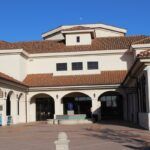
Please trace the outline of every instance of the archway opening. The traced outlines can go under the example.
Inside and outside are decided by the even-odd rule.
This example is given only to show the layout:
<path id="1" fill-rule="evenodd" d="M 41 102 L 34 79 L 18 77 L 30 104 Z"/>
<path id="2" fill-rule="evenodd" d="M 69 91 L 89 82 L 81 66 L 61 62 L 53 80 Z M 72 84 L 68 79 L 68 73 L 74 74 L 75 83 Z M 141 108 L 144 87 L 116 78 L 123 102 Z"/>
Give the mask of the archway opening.
<path id="1" fill-rule="evenodd" d="M 62 98 L 63 108 L 63 110 L 65 115 L 69 115 L 68 114 L 69 111 L 73 111 L 74 114 L 85 114 L 86 116 L 86 118 L 91 118 L 91 111 L 92 103 L 91 98 L 87 95 L 83 93 L 77 92 L 73 92 L 75 93 L 71 93 L 66 95 Z"/>
<path id="2" fill-rule="evenodd" d="M 54 103 L 54 99 L 50 96 L 46 94 L 37 94 L 39 95 L 35 95 L 31 100 L 31 105 L 35 104 L 35 107 L 31 107 L 32 110 L 30 111 L 32 111 L 34 108 L 36 113 L 35 117 L 36 119 L 34 120 L 39 121 L 46 121 L 48 119 L 52 119 L 54 118 L 55 110 Z"/>
<path id="3" fill-rule="evenodd" d="M 121 94 L 117 92 L 109 91 L 111 92 L 106 92 L 99 97 L 99 99 L 101 102 L 101 119 L 104 120 L 122 120 L 123 118 L 123 99 Z"/>
<path id="4" fill-rule="evenodd" d="M 11 116 L 11 107 L 10 94 L 8 94 L 6 101 L 6 114 L 7 116 Z"/>

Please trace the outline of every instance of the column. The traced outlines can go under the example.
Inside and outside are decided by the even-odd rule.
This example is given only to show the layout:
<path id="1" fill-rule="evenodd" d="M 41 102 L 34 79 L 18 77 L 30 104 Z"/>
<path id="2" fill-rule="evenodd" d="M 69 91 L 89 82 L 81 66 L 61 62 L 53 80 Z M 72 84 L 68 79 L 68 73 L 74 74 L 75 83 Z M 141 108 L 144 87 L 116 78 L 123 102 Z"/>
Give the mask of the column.
<path id="1" fill-rule="evenodd" d="M 6 110 L 6 98 L 5 98 L 3 99 L 2 100 L 2 108 L 3 106 L 2 110 L 3 108 L 2 113 L 2 124 L 3 126 L 7 125 L 7 121 Z"/>
<path id="2" fill-rule="evenodd" d="M 26 122 L 26 103 L 25 99 L 21 100 L 19 102 L 19 122 L 24 123 Z"/>
<path id="3" fill-rule="evenodd" d="M 56 120 L 56 116 L 59 115 L 63 115 L 63 104 L 61 103 L 61 99 L 55 99 L 55 113 L 54 117 Z"/>
<path id="4" fill-rule="evenodd" d="M 147 79 L 147 87 L 146 85 L 147 89 L 147 93 L 146 91 L 147 95 L 147 112 L 150 113 L 150 67 L 149 65 L 146 69 L 147 73 L 146 75 Z"/>
<path id="5" fill-rule="evenodd" d="M 98 120 L 102 119 L 101 118 L 101 114 L 100 110 L 101 102 L 97 100 L 99 99 L 97 98 L 93 98 L 92 101 L 92 106 L 91 110 L 92 114 L 94 114 L 98 115 Z"/>
<path id="6" fill-rule="evenodd" d="M 27 102 L 26 106 L 27 104 L 26 108 L 27 106 L 26 110 L 27 108 L 27 113 L 26 116 L 27 114 L 26 118 L 27 116 L 27 121 L 28 123 L 33 121 L 31 119 L 30 113 L 31 109 L 30 111 L 30 98 L 28 98 L 26 104 Z M 36 113 L 35 111 L 34 113 Z"/>
<path id="7" fill-rule="evenodd" d="M 146 91 L 147 95 L 147 106 L 146 104 L 147 108 L 147 129 L 150 130 L 150 66 L 148 66 L 147 69 L 147 93 Z"/>

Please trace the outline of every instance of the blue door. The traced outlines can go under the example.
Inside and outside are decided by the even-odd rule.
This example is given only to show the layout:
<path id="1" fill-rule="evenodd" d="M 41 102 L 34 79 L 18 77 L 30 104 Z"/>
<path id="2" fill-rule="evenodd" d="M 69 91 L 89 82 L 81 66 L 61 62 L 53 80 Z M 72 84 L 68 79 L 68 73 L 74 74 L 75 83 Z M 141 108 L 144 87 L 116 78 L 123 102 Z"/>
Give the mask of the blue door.
<path id="1" fill-rule="evenodd" d="M 0 115 L 0 126 L 2 126 L 2 115 Z"/>

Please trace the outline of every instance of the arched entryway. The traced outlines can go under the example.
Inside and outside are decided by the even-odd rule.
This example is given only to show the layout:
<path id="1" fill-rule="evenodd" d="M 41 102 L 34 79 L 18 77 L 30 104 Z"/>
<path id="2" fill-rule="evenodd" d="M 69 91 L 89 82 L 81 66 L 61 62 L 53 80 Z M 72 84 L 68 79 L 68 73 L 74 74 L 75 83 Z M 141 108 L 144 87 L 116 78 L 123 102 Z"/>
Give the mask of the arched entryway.
<path id="1" fill-rule="evenodd" d="M 35 113 L 34 117 L 32 114 L 32 121 L 46 121 L 48 119 L 52 119 L 54 118 L 55 110 L 54 103 L 54 99 L 50 96 L 46 94 L 39 94 L 35 95 L 33 98 L 32 96 L 31 102 L 31 106 L 30 110 L 31 112 L 34 111 Z"/>
<path id="2" fill-rule="evenodd" d="M 101 119 L 104 120 L 115 120 L 113 119 L 122 120 L 123 118 L 123 99 L 121 94 L 117 92 L 111 91 L 107 92 L 106 92 L 102 94 L 99 98 L 99 101 L 101 101 Z"/>
<path id="3" fill-rule="evenodd" d="M 15 93 L 14 95 L 13 91 L 9 91 L 11 92 L 8 92 L 6 102 L 6 116 L 11 116 L 12 114 L 12 100 L 15 100 Z"/>
<path id="4" fill-rule="evenodd" d="M 11 107 L 10 94 L 8 94 L 6 101 L 6 114 L 7 116 L 11 116 Z"/>
<path id="5" fill-rule="evenodd" d="M 77 92 L 72 92 L 74 93 L 70 93 L 64 96 L 62 99 L 64 114 L 68 114 L 68 111 L 73 110 L 74 114 L 86 114 L 86 115 L 87 118 L 91 118 L 91 111 L 92 103 L 91 98 L 87 95 L 83 93 Z"/>

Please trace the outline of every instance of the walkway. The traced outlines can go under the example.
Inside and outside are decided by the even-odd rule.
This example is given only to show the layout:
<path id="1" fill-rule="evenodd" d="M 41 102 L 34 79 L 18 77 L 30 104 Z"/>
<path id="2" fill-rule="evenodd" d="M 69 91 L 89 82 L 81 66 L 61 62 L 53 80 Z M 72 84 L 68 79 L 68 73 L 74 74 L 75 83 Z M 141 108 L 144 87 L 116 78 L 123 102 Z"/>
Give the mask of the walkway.
<path id="1" fill-rule="evenodd" d="M 55 150 L 55 147 L 54 142 L 56 139 L 58 135 L 58 133 L 62 131 L 67 133 L 71 141 L 70 144 L 70 150 L 132 150 L 138 150 L 143 149 L 147 150 L 150 145 L 150 132 L 145 130 L 138 129 L 126 126 L 126 124 L 114 125 L 116 124 L 104 124 L 106 123 L 100 124 L 83 125 L 61 126 L 63 125 L 59 126 L 48 125 L 44 123 L 36 123 L 34 124 L 29 124 L 19 125 L 8 127 L 0 127 L 0 150 Z M 149 149 L 150 150 L 150 146 Z"/>

